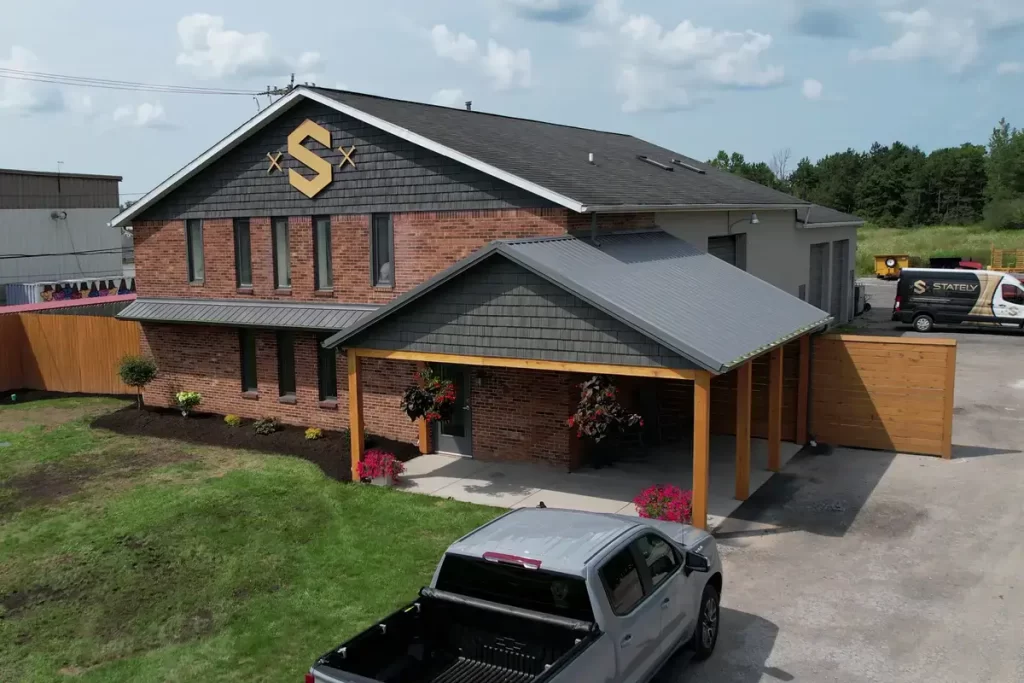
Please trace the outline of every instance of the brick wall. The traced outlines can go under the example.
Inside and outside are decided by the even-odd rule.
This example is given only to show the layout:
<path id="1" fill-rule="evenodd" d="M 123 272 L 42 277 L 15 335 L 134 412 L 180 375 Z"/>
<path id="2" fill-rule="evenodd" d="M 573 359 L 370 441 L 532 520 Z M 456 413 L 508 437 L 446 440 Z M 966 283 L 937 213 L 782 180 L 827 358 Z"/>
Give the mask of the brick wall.
<path id="1" fill-rule="evenodd" d="M 570 439 L 571 433 L 565 422 L 570 413 L 570 385 L 575 379 L 574 374 L 499 368 L 479 368 L 471 373 L 473 385 L 471 390 L 473 457 L 485 460 L 511 460 L 541 462 L 564 467 L 569 465 Z"/>
<path id="2" fill-rule="evenodd" d="M 649 229 L 656 226 L 656 218 L 654 213 L 626 213 L 622 214 L 598 214 L 597 223 L 597 234 L 638 229 L 638 230 Z M 567 231 L 579 237 L 587 237 L 591 231 L 591 215 L 581 214 L 567 212 Z"/>

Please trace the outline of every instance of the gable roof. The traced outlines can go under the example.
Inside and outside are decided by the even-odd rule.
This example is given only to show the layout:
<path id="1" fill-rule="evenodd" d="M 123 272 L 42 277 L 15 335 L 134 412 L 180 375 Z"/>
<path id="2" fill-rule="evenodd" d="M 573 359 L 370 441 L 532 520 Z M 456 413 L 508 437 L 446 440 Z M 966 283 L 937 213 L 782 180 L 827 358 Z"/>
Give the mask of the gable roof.
<path id="1" fill-rule="evenodd" d="M 716 373 L 725 372 L 738 363 L 830 322 L 830 315 L 685 242 L 660 231 L 603 235 L 599 244 L 569 236 L 493 242 L 324 342 L 331 349 L 372 330 L 372 326 L 485 260 L 500 255 L 551 282 L 700 367 Z"/>
<path id="2" fill-rule="evenodd" d="M 713 167 L 689 157 L 627 135 L 334 90 L 302 86 L 295 89 L 258 114 L 112 219 L 111 225 L 124 225 L 297 103 L 311 100 L 579 213 L 595 212 L 712 209 L 807 208 L 809 203 Z"/>

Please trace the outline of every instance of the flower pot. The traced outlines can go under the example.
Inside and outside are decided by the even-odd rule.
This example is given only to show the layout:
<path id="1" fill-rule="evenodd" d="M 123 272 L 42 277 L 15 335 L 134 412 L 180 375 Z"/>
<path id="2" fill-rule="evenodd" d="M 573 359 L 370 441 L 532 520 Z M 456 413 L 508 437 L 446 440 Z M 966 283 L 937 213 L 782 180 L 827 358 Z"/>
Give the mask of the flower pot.
<path id="1" fill-rule="evenodd" d="M 395 483 L 393 478 L 390 474 L 386 474 L 382 476 L 370 479 L 370 484 L 377 486 L 394 486 Z"/>

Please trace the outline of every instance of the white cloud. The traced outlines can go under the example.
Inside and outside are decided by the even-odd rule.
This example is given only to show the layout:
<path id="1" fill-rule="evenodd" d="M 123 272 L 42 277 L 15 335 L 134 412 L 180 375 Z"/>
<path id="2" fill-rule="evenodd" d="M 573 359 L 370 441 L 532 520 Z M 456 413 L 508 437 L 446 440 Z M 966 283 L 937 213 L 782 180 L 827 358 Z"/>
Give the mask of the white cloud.
<path id="1" fill-rule="evenodd" d="M 974 18 L 960 16 L 938 15 L 924 7 L 911 12 L 893 10 L 882 12 L 883 20 L 897 28 L 899 35 L 891 44 L 872 47 L 866 50 L 856 49 L 850 51 L 850 61 L 910 61 L 924 59 L 931 59 L 944 64 L 951 72 L 960 73 L 977 62 L 980 52 L 979 27 Z"/>
<path id="2" fill-rule="evenodd" d="M 492 80 L 493 86 L 499 90 L 504 90 L 514 87 L 528 88 L 531 83 L 531 55 L 529 50 L 524 48 L 516 50 L 500 45 L 492 39 L 488 43 L 488 50 L 483 59 L 483 68 Z"/>
<path id="3" fill-rule="evenodd" d="M 63 92 L 55 85 L 34 81 L 6 78 L 0 80 L 0 110 L 8 110 L 18 114 L 52 113 L 65 110 L 67 106 Z M 10 59 L 0 59 L 0 68 L 24 71 L 40 71 L 40 59 L 28 49 L 18 46 L 12 46 Z"/>
<path id="4" fill-rule="evenodd" d="M 229 77 L 284 76 L 291 72 L 302 72 L 303 80 L 307 80 L 322 63 L 319 53 L 310 51 L 302 53 L 298 58 L 287 57 L 274 49 L 269 33 L 264 32 L 244 33 L 235 30 L 225 29 L 225 22 L 223 17 L 197 13 L 180 18 L 177 27 L 180 49 L 176 62 L 179 66 L 190 68 L 197 77 L 205 79 L 216 79 Z"/>
<path id="5" fill-rule="evenodd" d="M 464 33 L 456 33 L 448 29 L 446 25 L 441 24 L 434 26 L 430 33 L 434 49 L 437 55 L 443 58 L 448 58 L 460 63 L 466 63 L 474 59 L 477 55 L 477 42 Z"/>
<path id="6" fill-rule="evenodd" d="M 460 89 L 455 88 L 451 89 L 442 89 L 435 92 L 431 98 L 431 103 L 442 106 L 453 107 L 460 107 L 464 106 L 466 99 L 464 92 Z"/>
<path id="7" fill-rule="evenodd" d="M 615 16 L 615 22 L 620 11 L 620 0 L 498 0 L 499 4 L 516 16 L 527 20 L 560 24 L 575 24 L 590 18 L 606 22 L 609 16 Z"/>
<path id="8" fill-rule="evenodd" d="M 997 67 L 997 73 L 1001 75 L 1011 75 L 1024 74 L 1024 62 L 1002 62 Z"/>
<path id="9" fill-rule="evenodd" d="M 803 81 L 802 89 L 802 93 L 805 98 L 809 100 L 817 100 L 821 99 L 823 92 L 823 85 L 819 80 L 809 78 Z"/>
<path id="10" fill-rule="evenodd" d="M 616 91 L 624 98 L 621 107 L 624 112 L 633 113 L 648 111 L 677 111 L 691 108 L 695 104 L 685 89 L 672 83 L 666 73 L 654 70 L 642 70 L 634 66 L 626 66 L 620 71 L 616 83 Z"/>
<path id="11" fill-rule="evenodd" d="M 144 128 L 167 128 L 171 127 L 166 118 L 165 111 L 160 102 L 144 102 L 137 105 L 123 105 L 116 108 L 113 113 L 113 120 L 128 126 Z"/>

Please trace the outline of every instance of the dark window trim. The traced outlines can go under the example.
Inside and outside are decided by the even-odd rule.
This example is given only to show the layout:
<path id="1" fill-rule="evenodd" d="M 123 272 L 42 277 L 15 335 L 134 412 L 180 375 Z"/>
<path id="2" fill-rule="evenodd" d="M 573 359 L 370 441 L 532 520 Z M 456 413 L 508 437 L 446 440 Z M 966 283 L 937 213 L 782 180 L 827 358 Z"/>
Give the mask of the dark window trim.
<path id="1" fill-rule="evenodd" d="M 239 329 L 240 369 L 241 367 L 241 389 L 244 394 L 258 392 L 258 365 L 256 359 L 256 346 L 255 331 L 250 329 Z M 251 345 L 251 368 L 247 367 L 247 347 Z M 251 369 L 251 372 L 253 381 L 252 386 L 247 386 L 247 369 Z"/>
<path id="2" fill-rule="evenodd" d="M 325 349 L 321 344 L 331 335 L 325 334 L 317 337 L 317 342 L 318 356 L 317 360 L 318 388 L 319 399 L 321 403 L 331 401 L 337 401 L 338 397 L 337 364 L 337 353 L 336 349 Z M 333 387 L 333 392 L 326 391 L 324 379 L 329 376 Z M 331 365 L 329 374 L 325 372 L 327 364 Z"/>
<path id="3" fill-rule="evenodd" d="M 239 288 L 251 288 L 253 284 L 252 269 L 251 244 L 251 237 L 250 222 L 248 218 L 235 218 L 233 222 L 235 254 L 236 286 Z M 246 234 L 248 249 L 247 259 L 248 281 L 243 281 L 241 266 L 243 262 L 241 251 L 241 246 L 240 235 L 243 228 Z"/>
<path id="4" fill-rule="evenodd" d="M 187 219 L 185 225 L 187 270 L 189 283 L 199 284 L 204 282 L 205 278 L 205 257 L 203 247 L 204 228 L 202 219 Z M 199 253 L 203 260 L 203 277 L 196 277 L 193 257 L 195 252 L 196 246 L 192 237 L 193 232 L 191 228 L 194 224 L 199 226 Z"/>
<path id="5" fill-rule="evenodd" d="M 288 331 L 280 331 L 276 333 L 278 369 L 278 393 L 280 398 L 295 398 L 297 385 L 295 355 L 295 334 Z M 281 380 L 287 376 L 290 380 L 289 390 L 285 391 L 285 384 Z M 291 357 L 287 359 L 290 364 L 290 373 L 286 371 L 286 356 L 284 350 Z"/>
<path id="6" fill-rule="evenodd" d="M 395 275 L 396 267 L 395 261 L 393 215 L 389 213 L 376 213 L 371 215 L 370 234 L 370 257 L 371 285 L 377 287 L 394 287 L 396 279 Z M 377 222 L 378 218 L 387 218 L 387 236 L 391 259 L 391 281 L 383 281 L 379 279 L 380 266 L 377 262 Z"/>
<path id="7" fill-rule="evenodd" d="M 331 235 L 332 229 L 330 216 L 321 215 L 312 217 L 313 247 L 314 283 L 314 289 L 317 291 L 329 291 L 333 289 L 333 270 L 331 250 Z M 320 280 L 319 255 L 320 246 L 318 237 L 319 233 L 318 226 L 321 221 L 327 221 L 327 230 L 325 230 L 327 279 L 328 281 L 326 286 L 321 286 Z"/>
<path id="8" fill-rule="evenodd" d="M 271 222 L 272 261 L 274 284 L 274 289 L 285 289 L 291 287 L 290 250 L 290 240 L 289 219 L 286 217 L 272 217 Z M 284 286 L 279 285 L 279 260 L 280 256 L 277 244 L 277 229 L 280 224 L 284 225 L 286 252 L 284 258 L 288 259 L 288 283 Z"/>

